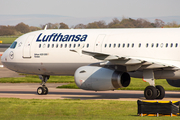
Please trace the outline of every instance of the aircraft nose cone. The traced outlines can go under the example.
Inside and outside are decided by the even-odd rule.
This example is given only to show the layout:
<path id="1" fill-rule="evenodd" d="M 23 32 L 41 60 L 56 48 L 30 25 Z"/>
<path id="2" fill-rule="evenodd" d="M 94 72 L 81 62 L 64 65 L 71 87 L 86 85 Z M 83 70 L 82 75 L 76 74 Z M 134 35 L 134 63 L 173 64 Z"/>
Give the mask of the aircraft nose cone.
<path id="1" fill-rule="evenodd" d="M 0 57 L 2 58 L 3 53 L 0 53 Z M 3 67 L 3 65 L 0 65 L 0 67 Z"/>
<path id="2" fill-rule="evenodd" d="M 5 55 L 1 54 L 0 53 L 1 58 L 1 62 L 4 62 Z"/>
<path id="3" fill-rule="evenodd" d="M 1 59 L 1 61 L 4 66 L 5 61 L 6 62 L 7 62 L 8 50 L 7 50 L 2 54 Z"/>

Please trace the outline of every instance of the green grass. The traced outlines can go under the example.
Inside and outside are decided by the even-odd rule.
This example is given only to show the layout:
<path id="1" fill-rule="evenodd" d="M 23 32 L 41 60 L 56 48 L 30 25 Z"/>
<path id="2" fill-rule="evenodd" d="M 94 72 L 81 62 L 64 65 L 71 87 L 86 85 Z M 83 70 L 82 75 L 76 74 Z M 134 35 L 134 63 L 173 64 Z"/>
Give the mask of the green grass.
<path id="1" fill-rule="evenodd" d="M 79 89 L 75 83 L 71 83 L 69 84 L 56 87 L 58 88 L 62 88 L 75 89 Z"/>
<path id="2" fill-rule="evenodd" d="M 17 37 L 0 37 L 0 41 L 2 41 L 2 44 L 9 44 L 13 43 L 16 38 L 17 40 Z"/>
<path id="3" fill-rule="evenodd" d="M 25 75 L 25 77 L 6 78 L 0 78 L 0 83 L 41 83 L 41 81 L 37 75 Z M 50 76 L 50 79 L 46 82 L 49 83 L 74 83 L 74 77 L 72 76 Z"/>
<path id="4" fill-rule="evenodd" d="M 179 119 L 179 117 L 141 117 L 137 115 L 137 102 L 135 101 L 127 101 L 105 100 L 68 100 L 70 99 L 63 100 L 55 99 L 57 100 L 45 99 L 40 100 L 34 99 L 28 100 L 12 98 L 0 98 L 0 119 L 5 120 L 51 120 L 60 120 L 76 120 L 74 119 L 83 120 L 132 120 L 130 119 L 137 120 L 141 119 L 144 120 L 152 120 L 156 119 L 160 120 L 173 119 Z"/>

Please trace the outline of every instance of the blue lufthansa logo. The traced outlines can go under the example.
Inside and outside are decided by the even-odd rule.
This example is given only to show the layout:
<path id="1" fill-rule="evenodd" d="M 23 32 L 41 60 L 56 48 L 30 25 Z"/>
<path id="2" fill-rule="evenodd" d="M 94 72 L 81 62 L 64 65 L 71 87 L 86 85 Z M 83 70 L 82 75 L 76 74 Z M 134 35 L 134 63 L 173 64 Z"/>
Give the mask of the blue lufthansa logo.
<path id="1" fill-rule="evenodd" d="M 81 42 L 87 41 L 86 40 L 88 36 L 87 34 L 81 35 L 82 34 L 74 35 L 70 35 L 66 34 L 68 35 L 64 35 L 61 33 L 53 33 L 50 35 L 43 35 L 43 33 L 40 33 L 37 39 L 36 38 L 36 42 L 51 42 L 49 41 L 58 42 L 71 42 L 69 41 L 74 42 L 72 41 L 76 42 L 80 41 Z"/>
<path id="2" fill-rule="evenodd" d="M 14 52 L 12 50 L 9 55 L 10 59 L 13 59 L 14 57 Z"/>

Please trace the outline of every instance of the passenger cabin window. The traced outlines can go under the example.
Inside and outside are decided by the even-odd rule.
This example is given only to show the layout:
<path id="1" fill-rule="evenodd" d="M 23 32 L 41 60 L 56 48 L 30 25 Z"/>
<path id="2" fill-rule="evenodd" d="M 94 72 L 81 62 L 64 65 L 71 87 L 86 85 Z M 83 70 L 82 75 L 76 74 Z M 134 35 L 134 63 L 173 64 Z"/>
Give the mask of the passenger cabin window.
<path id="1" fill-rule="evenodd" d="M 67 46 L 67 44 L 65 44 L 65 49 Z"/>
<path id="2" fill-rule="evenodd" d="M 71 44 L 69 44 L 69 48 L 71 48 Z"/>
<path id="3" fill-rule="evenodd" d="M 151 47 L 154 47 L 154 43 L 152 43 Z"/>
<path id="4" fill-rule="evenodd" d="M 161 43 L 160 47 L 161 45 L 161 49 L 163 47 L 163 43 Z"/>
<path id="5" fill-rule="evenodd" d="M 118 44 L 118 47 L 120 47 L 120 44 Z"/>
<path id="6" fill-rule="evenodd" d="M 128 42 L 127 46 L 129 49 L 130 44 Z"/>
<path id="7" fill-rule="evenodd" d="M 175 47 L 178 47 L 178 43 L 176 43 Z"/>
<path id="8" fill-rule="evenodd" d="M 134 43 L 132 43 L 132 49 L 134 47 Z"/>
<path id="9" fill-rule="evenodd" d="M 123 42 L 123 47 L 124 49 L 125 45 Z"/>
<path id="10" fill-rule="evenodd" d="M 13 49 L 16 47 L 17 43 L 15 40 L 11 45 L 10 48 Z"/>
<path id="11" fill-rule="evenodd" d="M 141 47 L 141 43 L 139 43 L 139 47 Z"/>
<path id="12" fill-rule="evenodd" d="M 105 49 L 107 46 L 107 44 L 105 44 Z"/>
<path id="13" fill-rule="evenodd" d="M 78 44 L 78 47 L 80 47 L 80 44 Z"/>
<path id="14" fill-rule="evenodd" d="M 58 48 L 58 44 L 56 44 L 56 48 Z"/>
<path id="15" fill-rule="evenodd" d="M 63 46 L 63 44 L 61 44 L 60 48 L 64 47 Z"/>
<path id="16" fill-rule="evenodd" d="M 147 48 L 149 44 L 147 42 L 146 46 Z"/>
<path id="17" fill-rule="evenodd" d="M 157 47 L 160 45 L 157 43 L 156 46 Z"/>
<path id="18" fill-rule="evenodd" d="M 168 43 L 166 43 L 166 47 L 168 47 Z"/>
<path id="19" fill-rule="evenodd" d="M 109 49 L 111 46 L 111 44 L 109 44 Z"/>
<path id="20" fill-rule="evenodd" d="M 87 49 L 89 46 L 89 44 L 87 44 Z"/>
<path id="21" fill-rule="evenodd" d="M 47 47 L 46 46 L 46 44 L 43 44 L 43 48 Z"/>
<path id="22" fill-rule="evenodd" d="M 50 46 L 50 44 L 48 44 L 47 48 L 51 47 Z"/>
<path id="23" fill-rule="evenodd" d="M 39 48 L 41 48 L 41 44 L 39 44 Z"/>
<path id="24" fill-rule="evenodd" d="M 52 44 L 52 48 L 54 48 L 54 44 Z"/>
<path id="25" fill-rule="evenodd" d="M 173 47 L 173 43 L 171 43 L 171 47 Z"/>
<path id="26" fill-rule="evenodd" d="M 116 44 L 114 44 L 114 49 L 116 46 Z"/>
<path id="27" fill-rule="evenodd" d="M 76 44 L 74 44 L 74 49 L 76 46 Z"/>

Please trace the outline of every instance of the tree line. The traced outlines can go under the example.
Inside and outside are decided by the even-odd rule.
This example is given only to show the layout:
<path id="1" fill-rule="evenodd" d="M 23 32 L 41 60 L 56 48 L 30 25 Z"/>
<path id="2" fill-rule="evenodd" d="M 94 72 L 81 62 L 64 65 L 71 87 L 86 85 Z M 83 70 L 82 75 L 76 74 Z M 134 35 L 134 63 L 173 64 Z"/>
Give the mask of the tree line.
<path id="1" fill-rule="evenodd" d="M 13 26 L 7 25 L 9 26 L 0 25 L 0 36 L 5 36 L 16 35 L 18 35 L 16 36 L 21 35 L 28 32 L 33 31 L 39 30 L 42 28 L 27 25 L 22 22 L 16 25 L 17 26 Z"/>
<path id="2" fill-rule="evenodd" d="M 177 22 L 166 23 L 160 19 L 155 19 L 154 22 L 149 22 L 148 20 L 140 18 L 136 19 L 128 18 L 124 18 L 121 20 L 114 18 L 110 23 L 106 24 L 106 22 L 102 20 L 103 21 L 96 21 L 91 23 L 85 24 L 78 24 L 74 26 L 71 26 L 71 28 L 77 29 L 81 29 L 102 28 L 158 28 L 165 27 L 163 28 L 172 27 L 180 27 L 180 24 L 177 24 Z M 29 32 L 44 29 L 47 24 L 47 29 L 69 29 L 69 26 L 66 24 L 62 22 L 60 23 L 48 23 L 44 25 L 40 25 L 40 27 L 30 26 L 22 22 L 14 26 L 8 26 L 0 25 L 0 36 L 3 36 L 18 35 L 16 36 Z"/>

